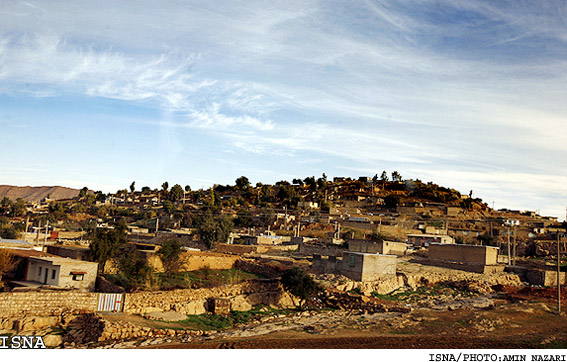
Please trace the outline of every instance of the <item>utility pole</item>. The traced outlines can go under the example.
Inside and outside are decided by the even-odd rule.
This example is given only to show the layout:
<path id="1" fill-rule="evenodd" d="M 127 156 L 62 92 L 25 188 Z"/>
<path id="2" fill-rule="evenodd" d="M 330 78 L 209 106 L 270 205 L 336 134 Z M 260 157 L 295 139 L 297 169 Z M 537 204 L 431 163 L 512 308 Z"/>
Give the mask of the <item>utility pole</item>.
<path id="1" fill-rule="evenodd" d="M 508 266 L 512 265 L 512 261 L 509 259 L 511 259 L 510 254 L 510 227 L 508 227 Z"/>
<path id="2" fill-rule="evenodd" d="M 46 228 L 44 240 L 44 247 L 47 241 L 48 232 L 49 228 L 48 229 L 49 225 L 49 220 L 47 220 L 46 224 Z"/>
<path id="3" fill-rule="evenodd" d="M 517 258 L 516 249 L 516 232 L 513 232 L 513 261 L 513 265 L 516 265 L 516 256 Z"/>
<path id="4" fill-rule="evenodd" d="M 561 262 L 560 255 L 560 234 L 558 230 L 557 235 L 557 308 L 559 315 L 561 312 L 561 302 L 560 281 L 560 264 L 561 266 L 560 260 Z"/>

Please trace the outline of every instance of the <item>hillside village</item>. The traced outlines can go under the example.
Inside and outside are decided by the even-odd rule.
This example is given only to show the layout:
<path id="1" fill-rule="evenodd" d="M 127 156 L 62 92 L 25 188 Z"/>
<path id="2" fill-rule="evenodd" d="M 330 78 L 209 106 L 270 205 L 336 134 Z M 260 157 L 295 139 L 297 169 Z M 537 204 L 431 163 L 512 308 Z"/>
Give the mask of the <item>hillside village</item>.
<path id="1" fill-rule="evenodd" d="M 216 348 L 215 340 L 262 336 L 289 331 L 324 335 L 333 330 L 348 330 L 352 339 L 371 333 L 406 333 L 421 335 L 431 321 L 455 318 L 469 318 L 456 335 L 466 338 L 487 338 L 496 346 L 519 347 L 507 341 L 523 323 L 488 315 L 502 309 L 512 316 L 529 307 L 534 318 L 543 322 L 530 338 L 516 341 L 530 346 L 567 341 L 566 334 L 550 340 L 546 329 L 564 321 L 563 316 L 554 314 L 558 284 L 565 285 L 564 259 L 557 264 L 557 252 L 564 253 L 567 223 L 527 210 L 493 209 L 471 191 L 466 193 L 420 180 L 406 180 L 397 172 L 383 172 L 372 177 L 311 177 L 278 182 L 274 185 L 252 184 L 244 175 L 235 180 L 235 184 L 196 190 L 187 185 L 163 183 L 161 190 L 135 184 L 110 195 L 84 188 L 71 198 L 59 198 L 47 193 L 41 200 L 4 197 L 0 203 L 0 275 L 3 289 L 0 295 L 0 333 L 42 335 L 52 348 L 127 348 L 190 344 Z M 445 341 L 444 331 L 430 336 L 444 348 L 465 340 Z"/>

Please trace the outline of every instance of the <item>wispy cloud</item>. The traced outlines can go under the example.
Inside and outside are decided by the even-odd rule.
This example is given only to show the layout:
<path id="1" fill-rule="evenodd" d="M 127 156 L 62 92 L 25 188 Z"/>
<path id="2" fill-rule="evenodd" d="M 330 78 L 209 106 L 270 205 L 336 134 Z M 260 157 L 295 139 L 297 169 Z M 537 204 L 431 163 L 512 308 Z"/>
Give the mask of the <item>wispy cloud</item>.
<path id="1" fill-rule="evenodd" d="M 341 1 L 305 1 L 270 3 L 252 0 L 220 4 L 197 1 L 142 2 L 134 13 L 128 3 L 102 1 L 102 11 L 90 11 L 89 4 L 7 1 L 0 14 L 0 94 L 52 98 L 55 103 L 70 95 L 119 100 L 131 107 L 150 108 L 162 116 L 131 123 L 133 129 L 151 124 L 160 128 L 161 151 L 173 157 L 182 157 L 191 141 L 180 136 L 203 137 L 211 148 L 216 144 L 233 163 L 239 156 L 251 172 L 278 173 L 281 159 L 292 160 L 302 171 L 313 165 L 309 160 L 319 160 L 317 166 L 369 170 L 391 164 L 404 174 L 446 175 L 445 180 L 463 185 L 486 174 L 482 188 L 488 193 L 506 192 L 498 184 L 532 198 L 531 190 L 542 186 L 549 198 L 563 196 L 561 183 L 567 172 L 557 166 L 567 156 L 565 124 L 567 117 L 565 78 L 567 71 L 567 9 L 563 1 L 505 3 L 489 1 L 441 0 L 431 2 L 366 0 L 358 4 Z M 541 177 L 552 177 L 557 171 L 561 182 L 544 183 Z M 528 181 L 533 174 L 537 181 L 511 183 L 515 176 Z M 170 163 L 163 163 L 160 173 L 167 173 Z M 261 167 L 246 162 L 265 162 Z"/>

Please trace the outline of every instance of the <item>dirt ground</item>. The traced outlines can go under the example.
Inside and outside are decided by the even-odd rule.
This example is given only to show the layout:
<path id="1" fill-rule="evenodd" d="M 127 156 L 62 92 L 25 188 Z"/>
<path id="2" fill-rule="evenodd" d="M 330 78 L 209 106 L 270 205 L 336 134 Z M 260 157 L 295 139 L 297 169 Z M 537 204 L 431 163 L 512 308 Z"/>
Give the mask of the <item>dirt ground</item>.
<path id="1" fill-rule="evenodd" d="M 188 342 L 169 340 L 142 347 L 138 344 L 122 348 L 197 349 L 233 348 L 238 349 L 425 349 L 478 349 L 567 348 L 567 316 L 556 313 L 557 289 L 496 285 L 492 284 L 492 295 L 461 296 L 466 301 L 476 300 L 475 304 L 455 304 L 447 303 L 430 307 L 419 303 L 413 303 L 410 313 L 394 312 L 368 314 L 361 311 L 327 310 L 284 315 L 244 325 L 239 325 L 229 330 L 211 331 Z M 104 318 L 126 321 L 146 327 L 159 328 L 188 328 L 181 322 L 162 322 L 145 319 L 140 316 L 126 315 L 109 315 Z M 457 279 L 469 279 L 469 273 L 403 262 L 402 267 L 415 274 L 431 273 L 455 275 Z M 567 310 L 567 289 L 562 289 L 562 311 Z M 494 279 L 494 277 L 475 274 L 475 280 Z M 407 302 L 403 301 L 395 302 L 384 300 L 384 305 Z M 433 298 L 429 295 L 423 298 Z"/>
<path id="2" fill-rule="evenodd" d="M 467 310 L 441 311 L 424 308 L 416 309 L 410 313 L 385 316 L 352 313 L 348 312 L 337 319 L 332 315 L 340 312 L 326 312 L 313 323 L 307 317 L 298 319 L 299 323 L 306 321 L 303 326 L 285 330 L 276 330 L 271 333 L 238 337 L 230 332 L 207 337 L 186 343 L 167 343 L 149 348 L 176 349 L 199 348 L 212 349 L 225 348 L 248 349 L 391 349 L 425 348 L 430 349 L 476 349 L 567 348 L 567 316 L 556 314 L 552 303 L 545 299 L 535 298 L 531 300 L 510 301 L 506 300 L 497 300 L 494 307 L 484 310 Z"/>

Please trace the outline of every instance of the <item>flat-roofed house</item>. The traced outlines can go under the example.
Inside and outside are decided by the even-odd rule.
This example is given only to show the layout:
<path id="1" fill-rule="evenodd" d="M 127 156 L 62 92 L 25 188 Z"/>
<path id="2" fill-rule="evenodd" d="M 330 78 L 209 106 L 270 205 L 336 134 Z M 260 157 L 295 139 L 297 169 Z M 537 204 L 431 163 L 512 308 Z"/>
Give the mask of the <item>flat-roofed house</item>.
<path id="1" fill-rule="evenodd" d="M 94 291 L 97 273 L 98 264 L 97 263 L 54 256 L 34 256 L 28 258 L 28 263 L 26 277 L 26 281 L 35 282 L 41 284 L 55 286 L 63 288 L 70 288 L 77 289 L 81 291 Z"/>

